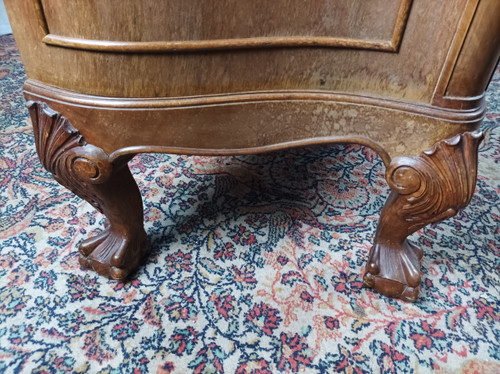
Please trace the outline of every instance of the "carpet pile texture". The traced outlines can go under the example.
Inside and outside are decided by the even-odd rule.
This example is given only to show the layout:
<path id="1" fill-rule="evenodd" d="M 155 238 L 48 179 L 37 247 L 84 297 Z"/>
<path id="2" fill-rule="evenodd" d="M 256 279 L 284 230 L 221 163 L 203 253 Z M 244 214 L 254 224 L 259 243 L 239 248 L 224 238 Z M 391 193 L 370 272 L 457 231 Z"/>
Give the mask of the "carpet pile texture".
<path id="1" fill-rule="evenodd" d="M 419 302 L 411 304 L 385 298 L 362 286 L 362 276 L 379 215 L 388 193 L 382 162 L 373 151 L 358 145 L 319 146 L 261 155 L 230 157 L 193 157 L 174 155 L 138 155 L 129 163 L 144 198 L 145 226 L 153 250 L 145 266 L 127 283 L 110 281 L 78 266 L 77 243 L 103 229 L 104 218 L 89 205 L 58 184 L 37 160 L 31 126 L 21 90 L 25 75 L 13 37 L 2 36 L 0 43 L 0 373 L 295 373 L 500 373 L 500 69 L 488 89 L 488 114 L 483 126 L 486 137 L 480 148 L 478 187 L 470 205 L 454 218 L 427 227 L 410 238 L 425 250 L 423 262 L 423 285 Z"/>

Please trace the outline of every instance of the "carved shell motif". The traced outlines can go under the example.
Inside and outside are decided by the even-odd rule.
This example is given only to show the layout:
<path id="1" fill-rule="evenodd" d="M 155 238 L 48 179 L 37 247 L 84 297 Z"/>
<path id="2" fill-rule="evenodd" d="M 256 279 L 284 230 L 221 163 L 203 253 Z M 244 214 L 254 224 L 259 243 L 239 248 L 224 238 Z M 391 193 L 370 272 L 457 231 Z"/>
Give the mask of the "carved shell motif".
<path id="1" fill-rule="evenodd" d="M 393 160 L 386 172 L 386 178 L 391 188 L 398 193 L 403 200 L 399 214 L 408 222 L 409 231 L 413 232 L 430 223 L 436 222 L 453 216 L 469 203 L 475 189 L 477 173 L 477 149 L 484 135 L 480 132 L 468 132 L 437 143 L 433 148 L 415 157 L 399 157 Z"/>
<path id="2" fill-rule="evenodd" d="M 91 190 L 86 188 L 86 184 L 99 184 L 104 182 L 111 176 L 112 166 L 108 159 L 108 155 L 101 149 L 87 143 L 78 131 L 71 124 L 68 120 L 57 112 L 48 107 L 46 103 L 29 101 L 26 105 L 30 113 L 34 130 L 37 153 L 44 168 L 51 172 L 57 181 L 68 188 L 81 197 L 90 201 L 97 209 L 101 210 L 100 204 L 97 197 L 92 195 Z"/>

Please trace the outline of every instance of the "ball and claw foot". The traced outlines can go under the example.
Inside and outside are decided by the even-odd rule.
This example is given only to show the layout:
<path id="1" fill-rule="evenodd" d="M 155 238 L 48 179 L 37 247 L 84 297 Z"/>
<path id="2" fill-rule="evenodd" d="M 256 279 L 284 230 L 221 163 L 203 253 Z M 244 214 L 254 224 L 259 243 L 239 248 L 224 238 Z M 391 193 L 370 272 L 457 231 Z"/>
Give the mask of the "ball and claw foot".
<path id="1" fill-rule="evenodd" d="M 126 281 L 128 277 L 136 271 L 144 262 L 148 255 L 149 249 L 146 238 L 145 232 L 134 235 L 116 235 L 108 225 L 105 230 L 96 236 L 88 239 L 82 242 L 79 247 L 79 262 L 82 267 L 92 270 L 108 278 L 120 281 Z"/>
<path id="2" fill-rule="evenodd" d="M 420 262 L 423 256 L 423 250 L 405 241 L 402 250 L 396 250 L 379 245 L 375 245 L 371 250 L 366 272 L 363 278 L 364 285 L 385 296 L 392 298 L 398 298 L 406 302 L 413 302 L 417 301 L 421 287 L 421 281 Z"/>

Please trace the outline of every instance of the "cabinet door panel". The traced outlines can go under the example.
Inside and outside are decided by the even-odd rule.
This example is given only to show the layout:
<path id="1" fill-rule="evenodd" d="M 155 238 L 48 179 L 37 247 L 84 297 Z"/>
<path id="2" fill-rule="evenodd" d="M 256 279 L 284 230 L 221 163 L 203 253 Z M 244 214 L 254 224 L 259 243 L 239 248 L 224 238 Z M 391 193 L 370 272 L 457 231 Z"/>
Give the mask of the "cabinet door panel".
<path id="1" fill-rule="evenodd" d="M 196 49 L 307 45 L 316 46 L 339 46 L 394 50 L 399 42 L 412 0 L 316 0 L 304 7 L 304 0 L 254 0 L 250 1 L 232 0 L 174 0 L 152 1 L 120 0 L 40 0 L 41 16 L 45 19 L 47 31 L 50 35 L 46 42 L 63 46 L 75 46 L 79 40 L 89 48 L 106 50 L 106 42 L 121 42 L 120 46 L 130 51 L 149 49 L 161 50 Z"/>

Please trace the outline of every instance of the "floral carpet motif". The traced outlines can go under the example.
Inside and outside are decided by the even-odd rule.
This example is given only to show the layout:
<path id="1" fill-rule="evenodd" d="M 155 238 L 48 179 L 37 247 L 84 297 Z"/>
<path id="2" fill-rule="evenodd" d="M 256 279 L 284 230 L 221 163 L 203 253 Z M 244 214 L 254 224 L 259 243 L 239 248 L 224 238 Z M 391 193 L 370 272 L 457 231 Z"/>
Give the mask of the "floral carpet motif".
<path id="1" fill-rule="evenodd" d="M 495 75 L 488 92 L 488 114 L 483 126 L 486 137 L 480 148 L 478 187 L 470 205 L 452 219 L 426 227 L 410 238 L 424 248 L 422 293 L 418 303 L 410 304 L 385 298 L 362 286 L 362 274 L 379 215 L 388 193 L 382 162 L 372 150 L 356 145 L 319 146 L 261 155 L 229 157 L 191 157 L 175 155 L 138 155 L 129 164 L 144 197 L 146 229 L 153 249 L 149 260 L 128 284 L 110 281 L 78 266 L 77 244 L 103 229 L 104 217 L 60 185 L 43 169 L 36 155 L 32 131 L 21 90 L 25 74 L 12 36 L 0 37 L 0 372 L 11 373 L 309 373 L 500 373 L 500 71 Z"/>

